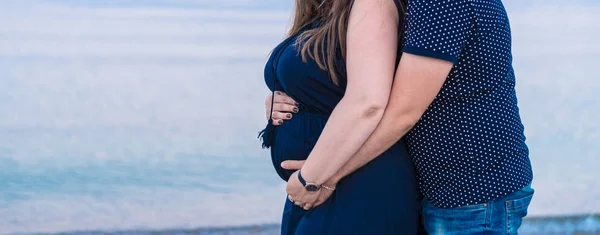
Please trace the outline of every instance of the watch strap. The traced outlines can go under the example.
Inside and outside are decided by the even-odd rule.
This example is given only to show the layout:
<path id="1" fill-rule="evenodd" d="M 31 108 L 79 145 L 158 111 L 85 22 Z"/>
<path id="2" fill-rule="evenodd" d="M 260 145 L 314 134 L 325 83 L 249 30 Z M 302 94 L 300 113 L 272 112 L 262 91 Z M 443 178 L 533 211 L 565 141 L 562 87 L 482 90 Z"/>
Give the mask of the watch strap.
<path id="1" fill-rule="evenodd" d="M 298 173 L 298 178 L 300 182 L 303 186 L 306 186 L 307 182 L 305 180 L 302 176 L 301 174 L 301 170 L 299 170 Z"/>

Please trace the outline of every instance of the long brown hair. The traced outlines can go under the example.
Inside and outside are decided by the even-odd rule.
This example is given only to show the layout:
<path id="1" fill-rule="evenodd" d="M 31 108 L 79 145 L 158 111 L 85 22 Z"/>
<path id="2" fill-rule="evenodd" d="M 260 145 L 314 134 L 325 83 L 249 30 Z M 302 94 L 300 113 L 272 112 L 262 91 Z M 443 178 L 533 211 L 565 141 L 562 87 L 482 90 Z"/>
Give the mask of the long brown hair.
<path id="1" fill-rule="evenodd" d="M 292 26 L 288 33 L 288 37 L 299 33 L 305 27 L 311 24 L 319 18 L 319 27 L 309 29 L 301 33 L 298 38 L 298 42 L 303 42 L 299 51 L 304 61 L 308 58 L 314 59 L 320 68 L 329 72 L 331 80 L 338 85 L 340 81 L 338 70 L 338 66 L 336 62 L 338 58 L 345 61 L 346 55 L 346 37 L 350 13 L 354 0 L 325 0 L 325 3 L 320 0 L 295 0 L 295 7 Z M 404 18 L 407 0 L 398 0 L 400 4 L 401 12 L 399 12 L 400 25 L 398 38 L 399 44 L 403 38 L 403 32 Z"/>

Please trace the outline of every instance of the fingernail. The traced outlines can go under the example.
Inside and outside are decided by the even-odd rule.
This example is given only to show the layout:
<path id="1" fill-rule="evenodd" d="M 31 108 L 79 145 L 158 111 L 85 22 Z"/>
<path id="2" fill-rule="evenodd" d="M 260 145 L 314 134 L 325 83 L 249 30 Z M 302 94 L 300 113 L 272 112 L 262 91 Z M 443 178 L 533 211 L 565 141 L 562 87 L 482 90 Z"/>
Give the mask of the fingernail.
<path id="1" fill-rule="evenodd" d="M 283 120 L 278 120 L 279 125 L 280 124 L 283 124 Z"/>
<path id="2" fill-rule="evenodd" d="M 298 113 L 298 108 L 293 108 L 293 112 Z"/>
<path id="3" fill-rule="evenodd" d="M 296 102 L 295 101 L 295 106 L 299 106 L 300 104 Z"/>
<path id="4" fill-rule="evenodd" d="M 292 116 L 291 114 L 287 114 L 286 116 L 289 120 Z"/>

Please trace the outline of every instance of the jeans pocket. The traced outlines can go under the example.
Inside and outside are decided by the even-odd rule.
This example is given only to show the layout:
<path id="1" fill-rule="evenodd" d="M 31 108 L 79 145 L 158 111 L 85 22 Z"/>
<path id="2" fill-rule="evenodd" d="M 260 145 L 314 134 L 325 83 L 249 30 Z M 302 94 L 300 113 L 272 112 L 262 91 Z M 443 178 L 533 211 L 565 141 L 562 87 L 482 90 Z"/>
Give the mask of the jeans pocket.
<path id="1" fill-rule="evenodd" d="M 439 234 L 451 235 L 466 234 L 475 234 L 484 231 L 486 227 L 486 215 L 488 207 L 488 204 L 481 204 L 462 207 L 445 209 L 446 208 L 438 208 L 425 201 L 423 204 L 423 222 L 428 234 L 432 235 Z"/>
<path id="2" fill-rule="evenodd" d="M 505 201 L 506 207 L 506 217 L 507 215 L 506 222 L 507 234 L 511 235 L 518 234 L 518 230 L 522 223 L 523 218 L 527 215 L 529 206 L 533 196 L 533 192 L 531 194 L 521 198 L 510 200 Z"/>

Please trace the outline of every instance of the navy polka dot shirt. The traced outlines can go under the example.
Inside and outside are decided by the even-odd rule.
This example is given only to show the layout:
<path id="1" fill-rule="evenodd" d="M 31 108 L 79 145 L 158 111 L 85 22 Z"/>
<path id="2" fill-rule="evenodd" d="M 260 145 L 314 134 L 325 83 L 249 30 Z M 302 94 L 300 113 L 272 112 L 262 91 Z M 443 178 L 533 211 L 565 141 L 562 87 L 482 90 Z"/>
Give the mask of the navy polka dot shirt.
<path id="1" fill-rule="evenodd" d="M 452 62 L 454 66 L 440 92 L 425 114 L 406 138 L 410 153 L 418 172 L 418 177 L 423 194 L 433 205 L 443 208 L 451 208 L 484 203 L 497 199 L 519 190 L 531 183 L 533 176 L 524 134 L 524 128 L 520 118 L 515 89 L 515 77 L 512 66 L 511 43 L 511 35 L 508 17 L 501 0 L 409 0 L 406 18 L 406 31 L 403 52 L 440 59 Z"/>

